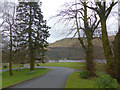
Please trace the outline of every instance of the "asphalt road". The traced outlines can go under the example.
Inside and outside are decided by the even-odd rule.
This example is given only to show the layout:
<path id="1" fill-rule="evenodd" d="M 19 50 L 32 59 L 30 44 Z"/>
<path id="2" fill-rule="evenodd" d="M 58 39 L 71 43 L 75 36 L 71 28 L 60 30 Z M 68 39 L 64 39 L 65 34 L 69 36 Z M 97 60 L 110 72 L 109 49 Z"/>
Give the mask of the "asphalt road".
<path id="1" fill-rule="evenodd" d="M 48 71 L 48 73 L 44 75 L 28 81 L 26 81 L 22 83 L 15 85 L 9 88 L 64 88 L 68 77 L 71 73 L 75 71 L 76 70 L 68 68 L 62 67 L 48 67 L 42 66 L 42 68 L 48 68 L 52 70 Z"/>

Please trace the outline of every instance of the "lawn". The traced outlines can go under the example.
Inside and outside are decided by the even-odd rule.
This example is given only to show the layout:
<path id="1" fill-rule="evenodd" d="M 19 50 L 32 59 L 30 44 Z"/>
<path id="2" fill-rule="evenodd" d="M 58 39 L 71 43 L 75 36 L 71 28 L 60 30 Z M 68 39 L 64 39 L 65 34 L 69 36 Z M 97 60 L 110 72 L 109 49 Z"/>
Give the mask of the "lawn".
<path id="1" fill-rule="evenodd" d="M 79 73 L 80 72 L 74 72 L 76 73 L 72 73 L 69 77 L 66 84 L 66 88 L 97 88 L 97 84 L 95 80 L 93 79 L 95 78 L 84 79 L 80 78 Z"/>
<path id="2" fill-rule="evenodd" d="M 2 88 L 4 88 L 8 86 L 22 82 L 26 80 L 32 79 L 32 78 L 45 74 L 46 73 L 51 69 L 42 68 L 44 69 L 37 68 L 39 69 L 35 69 L 35 73 L 30 72 L 30 70 L 28 69 L 17 70 L 13 70 L 13 76 L 9 76 L 9 75 L 8 71 L 2 72 Z"/>
<path id="3" fill-rule="evenodd" d="M 21 67 L 21 64 L 14 64 L 13 63 L 12 68 L 16 68 Z M 2 68 L 0 68 L 0 70 L 3 69 L 7 69 L 10 67 L 7 65 L 2 65 Z M 4 67 L 4 66 L 8 66 L 5 68 Z"/>
<path id="4" fill-rule="evenodd" d="M 53 66 L 56 67 L 54 66 L 61 67 L 66 67 L 76 69 L 81 70 L 85 68 L 85 63 L 83 62 L 61 62 L 57 63 L 51 63 L 39 64 L 41 66 Z M 105 72 L 105 64 L 103 63 L 96 63 L 96 70 L 101 72 Z"/>
<path id="5" fill-rule="evenodd" d="M 51 63 L 39 64 L 41 66 L 47 66 L 60 67 L 66 67 L 76 69 L 82 69 L 84 67 L 85 63 L 81 62 L 60 62 L 56 63 Z"/>
<path id="6" fill-rule="evenodd" d="M 46 64 L 39 63 L 40 66 L 46 66 L 59 67 L 66 67 L 76 69 L 82 70 L 81 69 L 85 68 L 85 63 L 83 62 L 57 62 L 59 63 L 55 62 L 51 62 L 53 63 L 44 63 Z M 101 72 L 105 72 L 105 64 L 103 63 L 97 63 L 96 66 L 96 70 Z M 16 68 L 22 66 L 19 64 L 13 64 L 13 66 L 11 67 Z M 8 69 L 8 67 L 6 68 L 2 68 L 4 69 Z M 25 65 L 30 65 L 28 64 L 27 64 Z M 34 65 L 37 66 L 37 64 Z"/>
<path id="7" fill-rule="evenodd" d="M 86 79 L 80 78 L 80 72 L 75 72 L 73 73 L 68 77 L 65 88 L 98 88 L 98 85 L 95 79 L 98 78 L 96 77 Z M 105 74 L 100 72 L 96 72 L 100 75 L 98 77 L 99 77 L 103 75 L 107 75 Z M 119 86 L 120 88 L 120 84 L 119 82 Z"/>

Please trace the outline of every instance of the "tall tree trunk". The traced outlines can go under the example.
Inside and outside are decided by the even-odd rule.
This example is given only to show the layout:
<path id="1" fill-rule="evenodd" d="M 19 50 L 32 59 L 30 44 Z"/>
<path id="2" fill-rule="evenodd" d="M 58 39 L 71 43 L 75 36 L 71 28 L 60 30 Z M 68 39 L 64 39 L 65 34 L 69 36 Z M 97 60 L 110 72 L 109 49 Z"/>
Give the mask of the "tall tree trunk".
<path id="1" fill-rule="evenodd" d="M 118 77 L 116 76 L 117 74 L 115 62 L 115 59 L 114 59 L 112 51 L 108 37 L 106 26 L 106 21 L 105 17 L 101 16 L 101 21 L 102 35 L 102 41 L 104 52 L 105 57 L 107 62 L 107 73 L 109 74 L 114 78 Z"/>
<path id="2" fill-rule="evenodd" d="M 85 1 L 84 4 L 84 20 L 85 32 L 87 40 L 88 45 L 86 49 L 86 63 L 87 67 L 86 67 L 89 72 L 90 72 L 91 76 L 95 76 L 95 67 L 94 63 L 93 50 L 92 37 L 91 33 L 91 29 L 89 28 L 87 14 L 87 6 Z"/>
<path id="3" fill-rule="evenodd" d="M 30 70 L 34 70 L 34 58 L 35 60 L 34 55 L 34 50 L 32 40 L 32 36 L 31 38 L 32 32 L 32 14 L 31 16 L 32 12 L 31 5 L 30 7 L 30 16 L 29 29 L 29 47 L 30 59 Z"/>
<path id="4" fill-rule="evenodd" d="M 87 67 L 86 67 L 88 71 L 89 71 L 91 76 L 95 76 L 96 75 L 95 72 L 95 66 L 93 53 L 93 49 L 92 38 L 88 37 L 88 41 L 87 39 L 88 43 L 88 47 L 86 53 L 86 63 Z"/>
<path id="5" fill-rule="evenodd" d="M 116 66 L 119 66 L 116 68 L 118 68 L 117 72 L 118 71 L 117 81 L 120 82 L 120 27 L 119 30 L 116 36 L 115 37 L 114 41 L 113 42 L 113 49 L 115 60 L 117 60 Z"/>
<path id="6" fill-rule="evenodd" d="M 10 76 L 13 75 L 12 70 L 12 28 L 10 24 L 10 50 L 9 54 L 10 52 L 9 57 L 9 74 Z"/>

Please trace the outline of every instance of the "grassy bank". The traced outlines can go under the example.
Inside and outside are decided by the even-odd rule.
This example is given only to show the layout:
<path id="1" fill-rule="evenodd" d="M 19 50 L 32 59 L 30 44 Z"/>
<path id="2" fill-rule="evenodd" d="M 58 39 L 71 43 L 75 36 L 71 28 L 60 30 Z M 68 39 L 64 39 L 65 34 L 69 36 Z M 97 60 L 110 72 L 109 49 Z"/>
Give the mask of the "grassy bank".
<path id="1" fill-rule="evenodd" d="M 74 72 L 76 73 L 72 73 L 69 77 L 66 84 L 66 88 L 97 88 L 97 85 L 95 84 L 97 84 L 94 79 L 95 78 L 84 79 L 80 78 L 79 73 L 80 72 Z"/>
<path id="2" fill-rule="evenodd" d="M 48 72 L 50 69 L 46 69 L 42 68 L 44 69 L 35 69 L 35 70 L 34 74 L 32 71 L 31 73 L 29 69 L 17 70 L 13 70 L 13 75 L 11 76 L 9 76 L 9 72 L 8 71 L 2 72 L 2 88 L 15 84 L 19 83 L 24 81 L 35 77 L 40 76 Z"/>
<path id="3" fill-rule="evenodd" d="M 96 80 L 94 80 L 101 76 L 105 75 L 107 74 L 101 73 L 100 72 L 98 77 L 94 77 L 86 79 L 80 78 L 80 72 L 75 72 L 73 73 L 69 76 L 67 81 L 66 84 L 65 88 L 98 88 L 99 87 Z M 120 84 L 119 82 L 119 86 L 120 88 Z"/>

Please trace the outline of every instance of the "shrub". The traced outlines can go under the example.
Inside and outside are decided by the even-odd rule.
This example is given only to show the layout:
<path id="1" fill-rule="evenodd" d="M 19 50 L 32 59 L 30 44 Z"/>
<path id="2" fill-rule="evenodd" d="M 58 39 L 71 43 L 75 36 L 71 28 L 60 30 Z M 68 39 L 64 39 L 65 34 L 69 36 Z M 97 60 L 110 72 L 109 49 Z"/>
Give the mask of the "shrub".
<path id="1" fill-rule="evenodd" d="M 99 88 L 118 88 L 119 85 L 118 84 L 115 78 L 114 80 L 111 76 L 110 78 L 110 75 L 101 75 L 103 76 L 98 76 L 100 77 L 96 78 L 97 83 Z"/>
<path id="2" fill-rule="evenodd" d="M 37 66 L 40 66 L 38 63 Z"/>
<path id="3" fill-rule="evenodd" d="M 7 68 L 7 66 L 3 66 L 3 68 Z"/>
<path id="4" fill-rule="evenodd" d="M 80 72 L 80 77 L 83 78 L 88 78 L 90 76 L 90 72 L 86 70 L 84 70 Z"/>

